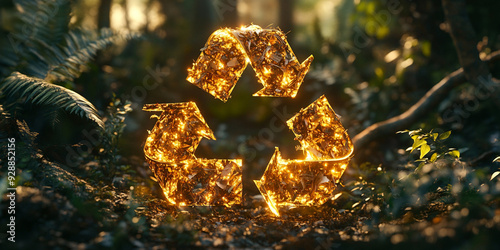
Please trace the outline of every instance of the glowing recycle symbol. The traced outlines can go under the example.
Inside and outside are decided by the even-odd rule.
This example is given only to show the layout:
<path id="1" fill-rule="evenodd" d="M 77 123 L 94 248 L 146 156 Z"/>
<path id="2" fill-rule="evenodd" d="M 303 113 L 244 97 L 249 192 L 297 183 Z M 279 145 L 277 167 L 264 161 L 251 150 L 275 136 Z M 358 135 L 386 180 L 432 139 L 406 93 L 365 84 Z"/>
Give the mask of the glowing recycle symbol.
<path id="1" fill-rule="evenodd" d="M 144 147 L 144 152 L 148 163 L 169 202 L 176 206 L 197 205 L 203 206 L 214 205 L 224 205 L 229 206 L 241 203 L 242 191 L 242 171 L 241 166 L 243 162 L 239 159 L 200 159 L 195 157 L 194 153 L 202 138 L 215 139 L 213 133 L 206 123 L 194 101 L 184 103 L 156 104 L 146 104 L 142 110 L 161 112 L 160 116 L 151 116 L 159 118 L 154 127 L 150 132 Z"/>
<path id="2" fill-rule="evenodd" d="M 261 179 L 254 181 L 272 212 L 279 217 L 279 207 L 286 207 L 320 205 L 330 199 L 337 183 L 347 167 L 347 165 L 353 154 L 353 145 L 345 129 L 324 95 L 322 96 L 286 122 L 294 133 L 306 155 L 306 160 L 293 160 L 283 159 L 277 147 Z"/>
<path id="3" fill-rule="evenodd" d="M 231 206 L 242 202 L 242 161 L 238 159 L 197 159 L 194 153 L 202 138 L 215 139 L 194 101 L 185 103 L 155 104 L 146 104 L 142 110 L 161 112 L 157 122 L 149 134 L 144 147 L 145 156 L 168 201 L 177 206 L 196 205 L 206 206 L 217 205 Z M 277 148 L 261 179 L 254 181 L 272 212 L 279 217 L 279 207 L 322 205 L 331 197 L 353 154 L 353 145 L 345 129 L 325 97 L 321 96 L 309 106 L 299 112 L 287 122 L 306 155 L 304 160 L 284 160 Z M 300 66 L 280 30 L 263 30 L 255 26 L 250 26 L 239 31 L 224 29 L 214 32 L 198 60 L 189 71 L 188 80 L 223 101 L 227 100 L 234 85 L 246 65 L 243 44 L 259 48 L 257 52 L 250 54 L 250 61 L 265 88 L 255 95 L 260 96 L 294 97 L 313 58 L 309 58 Z M 239 41 L 234 36 L 239 36 Z"/>

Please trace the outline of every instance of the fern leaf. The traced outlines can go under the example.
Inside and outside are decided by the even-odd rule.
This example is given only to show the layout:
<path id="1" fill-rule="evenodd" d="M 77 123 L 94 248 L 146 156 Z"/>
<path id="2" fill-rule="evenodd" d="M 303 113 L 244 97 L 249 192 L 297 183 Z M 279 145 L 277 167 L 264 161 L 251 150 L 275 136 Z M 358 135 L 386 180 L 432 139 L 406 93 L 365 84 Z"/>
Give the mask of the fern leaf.
<path id="1" fill-rule="evenodd" d="M 55 44 L 59 43 L 63 40 L 63 36 L 67 33 L 71 17 L 71 0 L 14 0 L 20 15 L 22 32 L 13 34 L 22 40 L 42 41 L 48 44 Z"/>
<path id="2" fill-rule="evenodd" d="M 18 26 L 11 34 L 16 46 L 17 56 L 23 59 L 18 61 L 16 70 L 24 74 L 42 79 L 48 82 L 65 81 L 71 81 L 80 76 L 86 66 L 93 58 L 99 50 L 103 49 L 119 40 L 128 40 L 139 36 L 135 34 L 121 34 L 104 28 L 100 32 L 80 29 L 70 29 L 69 24 L 71 16 L 71 0 L 14 0 L 18 10 L 18 15 L 21 21 Z M 4 63 L 10 63 L 6 59 Z"/>
<path id="3" fill-rule="evenodd" d="M 127 40 L 139 37 L 138 35 L 130 33 L 121 34 L 107 29 L 102 29 L 100 34 L 86 30 L 74 30 L 67 33 L 65 41 L 66 42 L 64 47 L 58 51 L 65 56 L 61 57 L 44 57 L 52 59 L 48 62 L 50 66 L 45 79 L 49 81 L 57 81 L 72 80 L 78 77 L 83 71 L 82 67 L 90 62 L 99 50 L 101 50 L 121 40 Z"/>
<path id="4" fill-rule="evenodd" d="M 85 117 L 97 123 L 100 127 L 104 127 L 104 124 L 93 104 L 79 94 L 73 91 L 58 85 L 53 84 L 38 78 L 30 77 L 18 72 L 14 72 L 7 78 L 3 82 L 0 90 L 6 97 L 18 97 L 26 103 L 30 103 L 38 105 L 56 106 L 70 113 Z"/>

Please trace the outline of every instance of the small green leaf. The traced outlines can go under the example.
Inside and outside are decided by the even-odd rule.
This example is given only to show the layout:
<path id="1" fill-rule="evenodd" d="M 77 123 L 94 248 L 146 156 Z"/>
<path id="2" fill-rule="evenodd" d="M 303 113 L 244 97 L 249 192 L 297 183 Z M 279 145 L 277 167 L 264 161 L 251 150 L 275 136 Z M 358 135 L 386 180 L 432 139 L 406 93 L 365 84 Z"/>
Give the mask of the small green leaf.
<path id="1" fill-rule="evenodd" d="M 408 132 L 411 137 L 413 138 L 413 136 L 421 132 L 422 130 L 423 129 L 420 129 L 411 131 Z"/>
<path id="2" fill-rule="evenodd" d="M 339 198 L 342 194 L 343 193 L 339 193 L 335 195 L 332 199 L 333 200 L 335 200 Z"/>
<path id="3" fill-rule="evenodd" d="M 493 161 L 494 162 L 500 162 L 500 156 L 496 157 Z"/>
<path id="4" fill-rule="evenodd" d="M 438 154 L 436 153 L 437 152 L 433 153 L 429 161 L 430 162 L 432 163 L 436 161 L 437 159 Z"/>
<path id="5" fill-rule="evenodd" d="M 448 138 L 451 134 L 451 131 L 448 131 L 443 133 L 439 136 L 439 140 L 444 140 Z"/>
<path id="6" fill-rule="evenodd" d="M 422 139 L 417 139 L 419 138 L 415 139 L 414 143 L 413 143 L 411 152 L 421 146 L 426 145 L 427 145 L 427 141 L 426 141 Z"/>
<path id="7" fill-rule="evenodd" d="M 494 172 L 491 177 L 490 180 L 491 181 L 492 180 L 500 174 L 500 171 L 496 171 L 498 172 Z"/>
<path id="8" fill-rule="evenodd" d="M 437 138 L 439 134 L 437 133 L 432 133 L 433 140 L 436 141 Z"/>
<path id="9" fill-rule="evenodd" d="M 427 157 L 425 158 L 415 160 L 415 162 L 424 162 L 424 163 L 429 160 Z"/>
<path id="10" fill-rule="evenodd" d="M 421 162 L 415 170 L 415 171 L 419 171 L 425 164 L 425 162 Z"/>
<path id="11" fill-rule="evenodd" d="M 430 146 L 426 143 L 422 145 L 420 149 L 421 150 L 420 155 L 420 159 L 422 159 L 430 150 Z"/>
<path id="12" fill-rule="evenodd" d="M 421 41 L 420 43 L 420 47 L 423 55 L 427 57 L 429 57 L 431 54 L 431 42 L 427 41 Z"/>
<path id="13" fill-rule="evenodd" d="M 453 151 L 449 151 L 448 154 L 458 159 L 460 156 L 460 152 L 457 150 L 451 150 Z"/>

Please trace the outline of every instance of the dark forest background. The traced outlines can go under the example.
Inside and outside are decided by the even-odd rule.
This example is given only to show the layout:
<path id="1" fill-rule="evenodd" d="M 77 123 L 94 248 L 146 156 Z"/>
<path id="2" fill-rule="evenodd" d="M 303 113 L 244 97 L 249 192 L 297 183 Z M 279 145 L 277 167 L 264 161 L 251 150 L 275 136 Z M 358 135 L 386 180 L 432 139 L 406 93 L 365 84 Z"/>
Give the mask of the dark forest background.
<path id="1" fill-rule="evenodd" d="M 0 161 L 2 165 L 0 191 L 3 196 L 0 224 L 7 224 L 7 138 L 16 138 L 17 233 L 19 241 L 13 245 L 22 248 L 38 245 L 49 247 L 92 248 L 212 247 L 289 248 L 314 245 L 320 248 L 345 247 L 423 247 L 433 245 L 443 248 L 497 248 L 500 228 L 500 164 L 500 100 L 498 76 L 500 72 L 500 29 L 495 10 L 500 8 L 500 2 L 493 0 L 476 1 L 454 0 L 430 1 L 368 0 L 82 0 L 3 0 L 0 4 Z M 195 101 L 217 140 L 203 140 L 195 155 L 201 158 L 243 158 L 244 205 L 237 208 L 195 208 L 181 210 L 168 206 L 145 161 L 142 149 L 148 132 L 156 121 L 141 109 L 144 104 L 181 102 Z M 342 179 L 335 199 L 318 208 L 291 211 L 282 218 L 274 218 L 260 198 L 252 180 L 259 179 L 278 145 L 286 158 L 295 159 L 303 157 L 295 148 L 294 134 L 287 129 L 273 129 L 276 118 L 283 122 L 321 96 L 326 95 L 354 142 L 355 155 Z M 237 27 L 254 23 L 264 28 L 281 28 L 300 62 L 312 54 L 315 58 L 296 98 L 258 98 L 251 95 L 261 88 L 250 66 L 246 69 L 226 104 L 186 81 L 187 72 L 212 32 L 221 27 Z M 2 227 L 0 243 L 8 245 L 6 230 Z"/>

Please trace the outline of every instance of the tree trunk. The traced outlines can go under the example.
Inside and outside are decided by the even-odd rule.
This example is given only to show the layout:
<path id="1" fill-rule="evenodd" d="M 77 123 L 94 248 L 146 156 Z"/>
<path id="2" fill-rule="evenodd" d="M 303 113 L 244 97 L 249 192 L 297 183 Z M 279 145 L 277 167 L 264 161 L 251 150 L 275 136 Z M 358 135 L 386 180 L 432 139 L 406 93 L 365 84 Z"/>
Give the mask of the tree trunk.
<path id="1" fill-rule="evenodd" d="M 107 27 L 108 29 L 110 26 L 110 15 L 112 0 L 101 0 L 100 3 L 98 11 L 98 22 L 97 24 L 99 29 Z"/>
<path id="2" fill-rule="evenodd" d="M 289 34 L 293 34 L 292 30 L 294 25 L 293 24 L 293 20 L 294 0 L 280 0 L 279 3 L 279 26 L 282 31 Z"/>
<path id="3" fill-rule="evenodd" d="M 465 75 L 470 82 L 475 85 L 479 85 L 481 80 L 491 78 L 488 67 L 485 62 L 481 61 L 479 57 L 479 53 L 477 49 L 477 40 L 476 35 L 469 18 L 467 14 L 465 0 L 442 0 L 442 3 L 447 23 L 449 28 L 449 32 L 452 39 L 461 65 L 464 70 Z"/>

